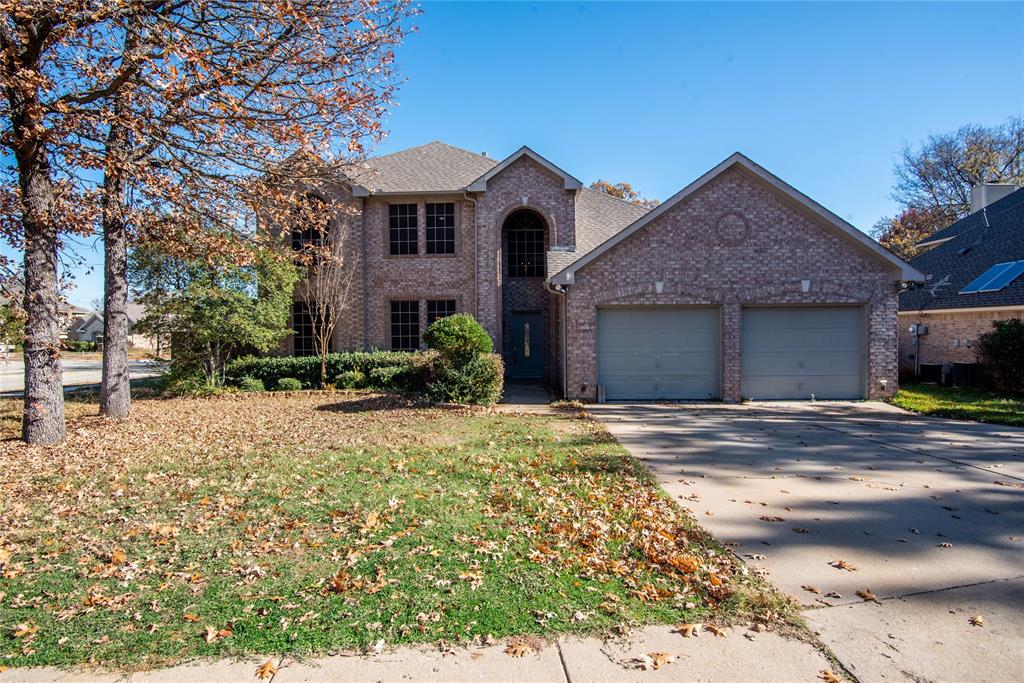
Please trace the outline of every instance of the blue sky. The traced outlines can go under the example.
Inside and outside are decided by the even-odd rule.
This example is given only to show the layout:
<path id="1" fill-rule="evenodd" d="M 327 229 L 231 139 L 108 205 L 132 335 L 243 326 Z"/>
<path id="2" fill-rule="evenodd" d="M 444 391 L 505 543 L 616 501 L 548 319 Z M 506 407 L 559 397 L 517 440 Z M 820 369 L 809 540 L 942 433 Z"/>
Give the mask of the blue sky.
<path id="1" fill-rule="evenodd" d="M 587 183 L 599 178 L 630 182 L 647 196 L 665 199 L 737 149 L 863 230 L 896 208 L 890 198 L 893 165 L 902 146 L 968 123 L 997 124 L 1024 111 L 1024 3 L 712 3 L 425 3 L 418 28 L 398 53 L 406 81 L 399 94 L 400 104 L 385 123 L 392 134 L 377 150 L 382 154 L 437 139 L 499 158 L 526 144 Z M 101 269 L 81 279 L 70 299 L 84 305 L 101 294 Z M 86 260 L 100 264 L 100 253 L 89 251 Z"/>

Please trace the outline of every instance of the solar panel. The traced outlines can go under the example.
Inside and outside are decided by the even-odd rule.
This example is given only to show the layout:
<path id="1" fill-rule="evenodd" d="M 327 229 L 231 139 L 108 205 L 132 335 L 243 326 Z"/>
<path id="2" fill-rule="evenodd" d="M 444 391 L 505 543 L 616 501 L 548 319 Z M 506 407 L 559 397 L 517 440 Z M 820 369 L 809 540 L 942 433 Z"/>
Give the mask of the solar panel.
<path id="1" fill-rule="evenodd" d="M 974 293 L 998 291 L 1006 286 L 1024 272 L 1024 261 L 1015 261 L 996 264 L 988 269 L 962 289 L 959 293 Z"/>
<path id="2" fill-rule="evenodd" d="M 1000 291 L 1022 274 L 1024 274 L 1024 261 L 1017 261 L 1012 263 L 1010 267 L 1003 271 L 987 282 L 978 291 L 983 292 Z"/>

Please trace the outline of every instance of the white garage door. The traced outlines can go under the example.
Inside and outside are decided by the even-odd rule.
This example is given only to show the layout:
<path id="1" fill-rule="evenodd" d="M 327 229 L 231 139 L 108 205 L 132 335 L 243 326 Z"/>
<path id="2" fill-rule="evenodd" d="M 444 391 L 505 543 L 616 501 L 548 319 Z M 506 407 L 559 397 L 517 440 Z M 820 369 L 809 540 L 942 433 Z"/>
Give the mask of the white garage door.
<path id="1" fill-rule="evenodd" d="M 810 307 L 756 308 L 743 308 L 742 321 L 742 366 L 741 391 L 743 398 L 755 399 L 854 399 L 863 397 L 863 337 L 860 307 Z"/>
<path id="2" fill-rule="evenodd" d="M 637 399 L 707 399 L 720 397 L 719 362 L 720 347 L 719 310 L 714 307 L 689 307 L 657 306 L 655 307 L 603 308 L 598 310 L 598 381 L 604 388 L 606 398 L 610 400 Z"/>

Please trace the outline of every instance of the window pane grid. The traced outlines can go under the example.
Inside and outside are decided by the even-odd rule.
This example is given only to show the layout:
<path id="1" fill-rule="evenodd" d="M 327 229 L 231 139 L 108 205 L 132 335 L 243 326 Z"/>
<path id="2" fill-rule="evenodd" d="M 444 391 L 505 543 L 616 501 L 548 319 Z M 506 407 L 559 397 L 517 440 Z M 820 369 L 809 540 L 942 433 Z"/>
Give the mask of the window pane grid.
<path id="1" fill-rule="evenodd" d="M 315 354 L 313 320 L 306 302 L 293 302 L 292 312 L 293 352 L 295 356 L 306 356 Z"/>
<path id="2" fill-rule="evenodd" d="M 507 232 L 508 272 L 510 277 L 516 278 L 523 277 L 543 277 L 545 273 L 545 256 L 544 233 L 543 225 L 539 217 L 531 212 L 523 212 L 512 217 L 513 223 Z"/>
<path id="3" fill-rule="evenodd" d="M 455 204 L 450 203 L 427 203 L 425 220 L 426 234 L 426 254 L 455 254 Z"/>
<path id="4" fill-rule="evenodd" d="M 456 300 L 427 300 L 427 327 L 438 319 L 452 315 L 456 313 Z"/>
<path id="5" fill-rule="evenodd" d="M 419 333 L 419 301 L 392 301 L 391 306 L 391 350 L 403 350 L 408 351 L 417 350 L 420 344 Z"/>
<path id="6" fill-rule="evenodd" d="M 390 204 L 389 209 L 389 229 L 390 255 L 409 255 L 418 253 L 418 231 L 417 204 Z"/>

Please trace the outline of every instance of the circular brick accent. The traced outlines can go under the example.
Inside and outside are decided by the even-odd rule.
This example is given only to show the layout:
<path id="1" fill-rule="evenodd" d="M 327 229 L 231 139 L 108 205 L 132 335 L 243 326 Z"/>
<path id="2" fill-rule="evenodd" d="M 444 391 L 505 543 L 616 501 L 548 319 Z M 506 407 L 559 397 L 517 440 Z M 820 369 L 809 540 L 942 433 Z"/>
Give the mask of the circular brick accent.
<path id="1" fill-rule="evenodd" d="M 749 223 L 745 216 L 736 211 L 730 211 L 720 216 L 717 221 L 716 227 L 716 231 L 721 242 L 727 246 L 738 246 L 743 244 L 749 236 Z"/>

